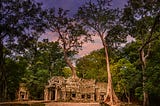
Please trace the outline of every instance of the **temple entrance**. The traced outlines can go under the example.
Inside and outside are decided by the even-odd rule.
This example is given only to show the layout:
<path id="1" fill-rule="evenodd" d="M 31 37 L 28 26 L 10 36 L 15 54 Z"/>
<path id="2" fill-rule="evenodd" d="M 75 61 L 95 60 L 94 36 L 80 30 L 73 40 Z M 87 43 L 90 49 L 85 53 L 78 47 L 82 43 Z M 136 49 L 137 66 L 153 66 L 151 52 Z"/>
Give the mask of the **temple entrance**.
<path id="1" fill-rule="evenodd" d="M 50 89 L 51 93 L 51 100 L 55 100 L 55 87 L 53 87 Z"/>

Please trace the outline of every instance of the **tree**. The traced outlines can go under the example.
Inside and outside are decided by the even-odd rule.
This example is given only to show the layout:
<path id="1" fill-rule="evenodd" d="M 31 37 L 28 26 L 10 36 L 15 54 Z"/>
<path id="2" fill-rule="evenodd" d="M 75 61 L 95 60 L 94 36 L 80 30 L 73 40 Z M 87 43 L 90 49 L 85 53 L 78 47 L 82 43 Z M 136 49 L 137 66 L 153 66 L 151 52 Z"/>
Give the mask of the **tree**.
<path id="1" fill-rule="evenodd" d="M 16 96 L 17 89 L 19 88 L 19 83 L 21 82 L 21 78 L 22 78 L 25 72 L 25 69 L 27 66 L 26 60 L 25 62 L 22 57 L 18 57 L 19 59 L 19 61 L 16 61 L 9 58 L 6 58 L 6 67 L 5 67 L 8 72 L 7 73 L 7 83 L 8 85 L 6 89 L 7 89 L 7 99 L 10 100 L 14 100 L 16 99 L 15 95 Z"/>
<path id="2" fill-rule="evenodd" d="M 110 68 L 108 52 L 108 48 L 111 44 L 112 41 L 113 46 L 117 45 L 118 44 L 123 41 L 124 41 L 125 36 L 123 35 L 126 35 L 122 33 L 122 29 L 123 29 L 118 18 L 120 14 L 118 13 L 120 13 L 117 9 L 113 9 L 109 8 L 111 0 L 96 0 L 96 2 L 92 2 L 90 1 L 85 3 L 85 5 L 81 6 L 78 11 L 77 16 L 86 28 L 87 29 L 89 29 L 89 32 L 93 35 L 99 36 L 102 42 L 104 49 L 105 49 L 106 65 L 108 76 L 107 94 L 106 98 L 104 102 L 110 105 L 113 105 L 118 103 L 119 101 L 115 93 L 113 88 L 111 75 Z"/>
<path id="3" fill-rule="evenodd" d="M 150 55 L 147 60 L 146 77 L 147 75 L 146 87 L 148 90 L 148 92 L 150 96 L 149 99 L 150 97 L 150 105 L 157 105 L 159 104 L 160 94 L 160 84 L 156 82 L 159 82 L 160 80 L 160 76 L 159 78 L 160 72 L 160 64 L 159 66 L 160 60 L 160 40 L 156 40 L 158 41 L 154 41 L 154 43 L 152 45 L 151 51 Z"/>
<path id="4" fill-rule="evenodd" d="M 160 84 L 158 83 L 156 83 L 160 80 L 158 76 L 160 72 L 159 67 L 159 50 L 160 50 L 158 45 L 160 44 L 159 40 L 157 40 L 150 46 L 152 46 L 150 54 L 148 58 L 147 57 L 147 61 L 146 65 L 147 65 L 145 73 L 146 73 L 147 78 L 146 85 L 145 89 L 147 89 L 149 96 L 150 100 L 150 105 L 156 105 L 160 104 L 158 102 L 160 95 L 159 97 L 160 92 L 159 94 L 160 89 L 159 88 Z M 142 84 L 141 82 L 143 81 L 142 78 L 141 63 L 139 58 L 138 49 L 141 45 L 141 42 L 138 40 L 136 40 L 136 41 L 126 45 L 123 49 L 122 52 L 122 57 L 125 58 L 131 62 L 136 68 L 137 72 L 138 72 L 136 76 L 138 75 L 139 77 L 138 83 L 137 81 L 136 84 L 132 89 L 132 96 L 133 97 L 139 101 L 143 101 L 143 93 Z M 135 83 L 135 80 L 134 81 Z"/>
<path id="5" fill-rule="evenodd" d="M 147 60 L 148 56 L 149 58 L 151 46 L 153 42 L 154 41 L 160 38 L 160 3 L 158 0 L 150 1 L 143 1 L 129 0 L 128 5 L 125 7 L 124 12 L 124 17 L 123 19 L 125 22 L 124 26 L 126 26 L 128 30 L 130 35 L 134 36 L 137 39 L 135 40 L 140 40 L 141 44 L 140 48 L 139 49 L 139 57 L 141 62 L 143 81 L 143 94 L 144 98 L 143 102 L 143 106 L 148 106 L 149 104 L 149 102 L 148 91 L 147 91 L 145 82 L 147 81 L 146 72 L 147 65 L 146 67 Z"/>
<path id="6" fill-rule="evenodd" d="M 24 77 L 22 78 L 22 82 L 26 84 L 29 90 L 30 94 L 30 98 L 33 99 L 43 99 L 44 90 L 44 86 L 50 78 L 54 75 L 54 76 L 59 75 L 63 76 L 64 75 L 63 68 L 64 67 L 66 66 L 63 56 L 63 53 L 61 48 L 60 47 L 58 42 L 48 42 L 47 38 L 42 41 L 37 43 L 35 47 L 31 48 L 27 51 L 23 57 L 24 58 L 25 58 L 27 62 L 28 62 L 27 67 L 25 70 Z"/>
<path id="7" fill-rule="evenodd" d="M 111 66 L 112 73 L 113 77 L 113 82 L 115 83 L 116 87 L 116 92 L 117 90 L 120 94 L 120 97 L 126 99 L 127 99 L 128 103 L 131 103 L 131 92 L 130 92 L 139 80 L 139 76 L 138 71 L 134 65 L 135 64 L 131 64 L 127 59 L 123 58 L 121 59 L 117 62 L 112 65 Z M 125 98 L 122 96 L 125 95 Z"/>
<path id="8" fill-rule="evenodd" d="M 86 37 L 82 35 L 84 35 L 87 33 L 83 30 L 83 26 L 77 23 L 75 19 L 71 18 L 68 15 L 67 17 L 68 11 L 66 10 L 64 10 L 60 8 L 57 13 L 56 15 L 53 10 L 53 9 L 50 10 L 49 22 L 50 30 L 58 35 L 58 41 L 63 51 L 64 58 L 67 64 L 71 69 L 72 71 L 72 78 L 77 78 L 76 71 L 75 67 L 74 67 L 72 62 L 70 58 L 69 59 L 69 54 L 71 54 L 73 55 L 78 52 L 79 48 L 80 50 L 84 41 L 83 38 L 83 37 L 86 38 Z"/>
<path id="9" fill-rule="evenodd" d="M 51 78 L 54 75 L 63 75 L 62 69 L 66 66 L 64 59 L 62 48 L 60 46 L 58 42 L 48 42 L 48 40 L 46 39 L 44 39 L 43 42 L 38 42 L 38 46 L 37 48 L 39 52 L 38 57 L 39 58 L 35 60 L 38 62 L 39 61 L 40 63 L 41 61 L 43 65 L 42 66 L 44 69 L 49 70 L 50 76 Z"/>
<path id="10" fill-rule="evenodd" d="M 38 39 L 38 36 L 45 30 L 46 26 L 45 21 L 43 17 L 46 13 L 46 12 L 42 10 L 41 5 L 40 3 L 35 3 L 34 1 L 30 0 L 1 0 L 0 7 L 1 7 L 0 11 L 1 15 L 0 22 L 0 64 L 0 89 L 1 93 L 0 94 L 0 98 L 1 100 L 5 100 L 7 97 L 7 82 L 6 84 L 7 75 L 6 77 L 7 71 L 5 67 L 5 57 L 4 48 L 9 49 L 12 54 L 12 56 L 15 55 L 21 54 L 24 49 L 29 46 L 32 42 L 33 39 Z"/>
<path id="11" fill-rule="evenodd" d="M 141 103 L 143 99 L 142 98 L 143 94 L 142 96 L 142 74 L 141 76 L 142 72 L 139 70 L 141 70 L 140 59 L 139 60 L 138 48 L 140 47 L 141 43 L 138 40 L 131 42 L 125 45 L 125 46 L 121 51 L 121 57 L 125 59 L 131 63 L 136 69 L 135 80 L 134 78 L 134 84 L 133 83 L 132 81 L 131 85 L 133 85 L 135 86 L 132 86 L 130 89 L 131 100 L 132 102 L 139 101 L 137 102 Z M 129 77 L 130 77 L 129 73 L 128 76 Z M 130 71 L 129 72 L 130 74 Z"/>

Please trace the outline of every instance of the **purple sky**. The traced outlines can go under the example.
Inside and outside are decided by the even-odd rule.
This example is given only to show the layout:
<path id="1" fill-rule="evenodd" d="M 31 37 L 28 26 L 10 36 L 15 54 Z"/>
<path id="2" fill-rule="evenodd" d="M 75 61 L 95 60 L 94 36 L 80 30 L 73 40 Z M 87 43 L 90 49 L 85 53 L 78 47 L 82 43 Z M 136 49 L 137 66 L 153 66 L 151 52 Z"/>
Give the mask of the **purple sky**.
<path id="1" fill-rule="evenodd" d="M 38 2 L 42 2 L 43 3 L 43 7 L 46 8 L 52 8 L 53 7 L 58 8 L 62 8 L 68 10 L 70 10 L 71 14 L 75 13 L 78 8 L 79 7 L 87 1 L 90 1 L 88 0 L 35 0 Z M 111 4 L 113 7 L 118 8 L 116 7 L 120 8 L 124 6 L 125 3 L 126 5 L 127 1 L 128 0 L 113 0 Z M 94 1 L 96 0 L 92 0 Z"/>
<path id="2" fill-rule="evenodd" d="M 78 7 L 85 3 L 85 2 L 89 0 L 35 0 L 38 2 L 42 2 L 43 4 L 43 8 L 53 8 L 51 7 L 58 8 L 62 8 L 66 10 L 70 10 L 70 14 L 72 15 L 77 12 Z M 81 57 L 90 53 L 91 51 L 99 49 L 103 47 L 101 41 L 98 36 L 96 36 L 93 38 L 95 41 L 95 43 L 87 43 L 83 45 L 83 50 L 79 51 L 78 57 Z M 122 8 L 124 5 L 125 4 L 127 3 L 127 0 L 113 0 L 111 5 L 112 5 L 113 8 Z M 57 38 L 58 37 L 54 35 L 57 35 L 52 33 L 52 32 L 45 32 L 47 33 L 43 35 L 42 38 L 47 38 L 51 41 L 55 41 Z"/>

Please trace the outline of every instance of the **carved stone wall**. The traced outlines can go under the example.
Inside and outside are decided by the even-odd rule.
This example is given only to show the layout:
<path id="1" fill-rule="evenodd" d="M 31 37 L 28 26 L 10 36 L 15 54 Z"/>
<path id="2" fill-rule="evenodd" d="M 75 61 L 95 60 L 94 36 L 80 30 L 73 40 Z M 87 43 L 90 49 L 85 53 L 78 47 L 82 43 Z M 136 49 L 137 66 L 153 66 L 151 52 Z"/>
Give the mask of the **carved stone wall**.
<path id="1" fill-rule="evenodd" d="M 106 95 L 107 87 L 106 89 L 107 85 L 106 83 L 101 83 L 97 82 L 94 80 L 82 79 L 78 78 L 74 79 L 70 77 L 66 79 L 64 77 L 58 76 L 54 76 L 48 81 L 48 85 L 45 88 L 44 93 L 44 100 L 64 101 L 81 101 L 86 102 L 95 101 L 99 101 L 103 100 L 105 95 Z"/>

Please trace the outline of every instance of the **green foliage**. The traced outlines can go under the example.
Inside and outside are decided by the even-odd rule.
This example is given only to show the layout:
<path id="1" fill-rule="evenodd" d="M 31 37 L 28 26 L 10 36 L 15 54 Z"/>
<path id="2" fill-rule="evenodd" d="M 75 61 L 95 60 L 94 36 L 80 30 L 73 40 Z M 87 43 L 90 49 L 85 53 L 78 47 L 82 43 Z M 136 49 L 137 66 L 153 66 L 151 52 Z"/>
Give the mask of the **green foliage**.
<path id="1" fill-rule="evenodd" d="M 72 72 L 70 68 L 68 67 L 64 67 L 62 71 L 63 72 L 63 76 L 66 78 L 70 77 L 72 74 Z"/>
<path id="2" fill-rule="evenodd" d="M 138 68 L 142 70 L 142 76 L 143 94 L 143 105 L 148 105 L 149 103 L 149 101 L 147 95 L 149 94 L 149 90 L 148 87 L 150 87 L 151 89 L 152 86 L 150 78 L 153 75 L 149 72 L 149 68 L 153 73 L 154 71 L 150 69 L 150 66 L 148 63 L 150 61 L 149 57 L 151 56 L 152 50 L 151 50 L 154 43 L 154 42 L 159 40 L 160 36 L 160 3 L 158 0 L 152 1 L 143 1 L 129 0 L 128 3 L 128 4 L 124 9 L 124 13 L 123 20 L 127 29 L 130 35 L 135 37 L 137 41 L 140 41 L 140 45 L 138 50 L 139 54 L 139 57 L 141 68 Z M 150 81 L 149 82 L 149 83 L 146 82 Z M 155 69 L 157 70 L 156 67 Z M 158 80 L 157 77 L 156 79 Z M 152 102 L 152 99 L 151 100 Z"/>
<path id="3" fill-rule="evenodd" d="M 138 81 L 139 81 L 139 73 L 137 69 L 136 71 L 136 67 L 126 59 L 124 58 L 121 59 L 117 62 L 111 65 L 111 69 L 113 80 L 113 82 L 116 87 L 114 88 L 116 88 L 115 91 L 118 92 L 119 92 L 119 96 L 123 97 L 121 96 L 125 95 L 127 97 L 125 98 L 126 100 L 128 96 L 130 99 L 130 94 L 131 96 L 130 92 L 133 88 L 134 87 L 136 86 Z"/>
<path id="4" fill-rule="evenodd" d="M 146 88 L 149 92 L 151 95 L 157 95 L 152 97 L 154 98 L 156 97 L 160 97 L 160 85 L 159 83 L 160 79 L 159 74 L 160 76 L 160 40 L 159 40 L 155 42 L 154 41 L 154 45 L 152 49 L 150 50 L 152 51 L 148 59 L 147 66 L 148 66 L 146 72 L 146 73 L 148 80 L 146 83 L 147 83 Z"/>
<path id="5" fill-rule="evenodd" d="M 64 59 L 63 52 L 58 42 L 40 42 L 38 43 L 39 53 L 39 59 L 38 57 L 37 62 L 40 61 L 41 61 L 43 68 L 45 67 L 46 70 L 47 68 L 50 72 L 50 77 L 52 77 L 54 75 L 63 75 L 63 72 L 61 71 L 66 64 L 65 63 Z"/>
<path id="6" fill-rule="evenodd" d="M 104 50 L 102 49 L 100 50 L 94 51 L 88 55 L 81 58 L 77 60 L 77 72 L 79 77 L 83 78 L 92 79 L 96 79 L 98 81 L 107 81 L 107 76 L 106 78 L 107 74 L 106 69 L 105 57 Z"/>
<path id="7" fill-rule="evenodd" d="M 137 87 L 135 90 L 135 95 L 138 99 L 139 101 L 143 101 L 143 88 L 141 87 Z"/>
<path id="8" fill-rule="evenodd" d="M 9 58 L 7 58 L 6 61 L 6 69 L 8 73 L 7 74 L 7 78 L 6 78 L 8 86 L 7 88 L 8 92 L 8 96 L 9 94 L 8 99 L 10 100 L 14 100 L 15 98 L 15 93 L 16 93 L 19 86 L 19 84 L 21 81 L 21 76 L 22 78 L 25 72 L 26 64 L 26 62 L 21 60 L 21 62 L 17 62 L 13 60 L 12 60 Z"/>
<path id="9" fill-rule="evenodd" d="M 1 12 L 0 23 L 0 69 L 0 92 L 1 90 L 0 97 L 0 102 L 1 100 L 3 101 L 7 99 L 7 96 L 9 91 L 7 90 L 8 86 L 9 86 L 7 82 L 8 80 L 7 78 L 9 73 L 10 73 L 6 67 L 8 67 L 5 63 L 6 60 L 7 62 L 6 58 L 12 58 L 12 59 L 19 55 L 21 55 L 24 53 L 25 49 L 31 47 L 32 45 L 45 30 L 47 26 L 46 23 L 45 17 L 46 11 L 42 10 L 41 5 L 40 3 L 37 3 L 31 0 L 1 0 L 0 7 L 1 7 L 0 12 Z M 9 54 L 6 54 L 6 50 L 10 52 Z"/>
<path id="10" fill-rule="evenodd" d="M 156 42 L 155 40 L 153 45 L 152 43 L 152 48 L 150 48 L 150 55 L 147 60 L 147 66 L 145 74 L 147 77 L 146 85 L 145 90 L 149 92 L 150 96 L 150 102 L 153 104 L 155 104 L 159 98 L 159 94 L 160 89 L 159 88 L 160 84 L 158 82 L 160 81 L 159 76 L 158 78 L 160 72 L 159 69 L 160 69 L 159 65 L 160 61 L 159 62 L 160 53 L 159 55 L 160 51 L 159 45 L 160 43 L 158 39 Z M 128 60 L 133 64 L 137 71 L 139 70 L 139 72 L 135 75 L 140 77 L 141 78 L 142 76 L 142 72 L 140 70 L 141 70 L 139 57 L 137 56 L 140 54 L 137 54 L 139 48 L 141 44 L 142 43 L 138 40 L 139 41 L 133 42 L 131 43 L 126 45 L 122 50 L 122 57 L 126 58 Z M 136 98 L 140 101 L 144 100 L 143 99 L 142 86 L 141 81 L 142 83 L 142 79 L 138 79 L 140 80 L 138 81 L 136 81 L 133 79 L 135 82 L 135 86 L 133 86 L 132 90 L 136 89 L 134 90 L 135 94 L 134 94 Z"/>
<path id="11" fill-rule="evenodd" d="M 29 63 L 24 75 L 23 79 L 22 77 L 23 82 L 27 84 L 27 86 L 29 89 L 31 97 L 29 98 L 34 99 L 43 99 L 44 89 L 44 87 L 49 79 L 50 78 L 53 76 L 59 76 L 57 75 L 63 76 L 64 74 L 64 72 L 62 70 L 65 65 L 63 57 L 63 54 L 58 42 L 48 42 L 48 40 L 44 40 L 43 42 L 38 42 L 36 48 L 32 48 L 31 51 L 28 51 L 26 57 L 26 58 L 28 62 Z"/>
<path id="12" fill-rule="evenodd" d="M 126 44 L 126 45 L 122 50 L 122 54 L 124 58 L 128 59 L 130 62 L 136 64 L 137 61 L 139 57 L 138 50 L 140 46 L 140 42 L 138 41 L 134 42 L 133 42 Z"/>
<path id="13" fill-rule="evenodd" d="M 49 74 L 48 70 L 43 69 L 39 70 L 41 69 L 37 70 L 36 70 L 35 74 L 32 70 L 26 70 L 26 72 L 23 78 L 22 77 L 23 82 L 24 82 L 26 83 L 30 93 L 30 99 L 43 99 L 44 90 L 45 84 L 46 84 L 48 80 Z"/>

